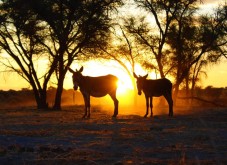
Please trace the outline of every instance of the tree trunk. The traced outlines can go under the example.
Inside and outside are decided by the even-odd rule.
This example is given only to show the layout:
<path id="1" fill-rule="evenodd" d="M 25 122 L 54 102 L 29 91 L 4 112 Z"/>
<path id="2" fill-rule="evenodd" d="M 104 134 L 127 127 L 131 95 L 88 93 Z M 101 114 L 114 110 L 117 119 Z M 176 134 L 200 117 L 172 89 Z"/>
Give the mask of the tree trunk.
<path id="1" fill-rule="evenodd" d="M 186 97 L 190 97 L 190 93 L 189 84 L 189 74 L 187 74 L 186 78 L 185 76 L 186 86 Z M 190 102 L 191 101 L 187 100 L 187 103 L 190 104 Z"/>
<path id="2" fill-rule="evenodd" d="M 163 66 L 160 59 L 157 59 L 157 60 L 159 71 L 161 78 L 165 78 L 165 76 L 163 70 Z"/>
<path id="3" fill-rule="evenodd" d="M 133 85 L 133 98 L 134 106 L 136 107 L 138 103 L 137 98 L 138 93 L 137 90 L 137 85 L 135 81 L 135 78 L 131 76 L 131 80 Z"/>
<path id="4" fill-rule="evenodd" d="M 32 87 L 33 92 L 35 99 L 37 107 L 37 109 L 48 109 L 48 105 L 46 101 L 46 97 L 47 93 L 46 94 L 46 89 L 37 89 L 37 88 L 34 81 L 32 81 L 32 78 L 30 82 L 30 83 Z"/>
<path id="5" fill-rule="evenodd" d="M 48 103 L 46 101 L 46 91 L 41 91 L 39 92 L 35 89 L 33 89 L 33 91 L 35 98 L 37 106 L 37 109 L 48 109 Z"/>
<path id="6" fill-rule="evenodd" d="M 61 100 L 63 89 L 63 87 L 65 76 L 67 72 L 67 68 L 64 68 L 63 58 L 63 54 L 61 60 L 59 60 L 59 75 L 58 84 L 55 96 L 55 100 L 54 104 L 53 109 L 60 110 L 61 110 Z M 73 60 L 74 59 L 69 59 L 67 65 L 68 66 L 70 66 Z"/>
<path id="7" fill-rule="evenodd" d="M 53 109 L 60 110 L 61 110 L 61 98 L 63 90 L 63 81 L 65 80 L 60 80 L 59 78 L 58 84 L 57 91 L 56 89 L 55 102 L 53 108 Z"/>
<path id="8" fill-rule="evenodd" d="M 45 97 L 40 97 L 37 103 L 37 108 L 40 109 L 48 109 L 48 103 L 46 101 L 46 97 L 44 98 Z"/>
<path id="9" fill-rule="evenodd" d="M 179 84 L 178 81 L 175 85 L 175 89 L 173 95 L 173 103 L 175 107 L 177 105 L 176 102 L 179 90 Z"/>
<path id="10" fill-rule="evenodd" d="M 60 74 L 59 72 L 59 76 L 57 89 L 55 97 L 55 102 L 53 108 L 53 109 L 60 110 L 61 110 L 61 100 L 63 89 L 64 80 L 66 72 L 66 70 L 63 70 Z"/>
<path id="11" fill-rule="evenodd" d="M 193 76 L 191 88 L 190 94 L 191 98 L 191 104 L 193 104 L 194 93 L 195 87 L 195 82 L 196 84 L 194 77 L 195 76 Z"/>

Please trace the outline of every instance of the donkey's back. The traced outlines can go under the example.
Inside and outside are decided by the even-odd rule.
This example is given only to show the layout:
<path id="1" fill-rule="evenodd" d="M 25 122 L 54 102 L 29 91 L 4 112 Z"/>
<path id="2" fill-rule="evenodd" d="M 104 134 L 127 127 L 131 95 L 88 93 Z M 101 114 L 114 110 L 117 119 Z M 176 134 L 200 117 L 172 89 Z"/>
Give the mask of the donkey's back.
<path id="1" fill-rule="evenodd" d="M 158 97 L 164 95 L 168 93 L 171 93 L 172 89 L 172 85 L 171 81 L 165 78 L 161 78 L 163 79 L 150 80 L 150 79 L 145 80 L 144 84 L 144 88 L 143 89 L 144 93 L 145 93 L 150 96 L 154 96 Z"/>
<path id="2" fill-rule="evenodd" d="M 94 77 L 90 77 L 88 76 L 84 78 L 84 81 L 82 85 L 81 84 L 81 88 L 83 88 L 87 91 L 93 92 L 97 92 L 105 94 L 109 94 L 116 91 L 117 87 L 118 78 L 116 76 L 112 75 L 105 75 L 107 76 Z"/>

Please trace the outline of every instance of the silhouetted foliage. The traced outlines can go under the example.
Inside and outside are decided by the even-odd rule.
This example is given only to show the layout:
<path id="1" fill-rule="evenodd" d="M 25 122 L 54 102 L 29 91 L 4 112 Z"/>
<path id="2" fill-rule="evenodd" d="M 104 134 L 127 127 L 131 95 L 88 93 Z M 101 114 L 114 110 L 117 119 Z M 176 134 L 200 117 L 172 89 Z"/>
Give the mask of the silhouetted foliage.
<path id="1" fill-rule="evenodd" d="M 198 82 L 200 73 L 207 74 L 202 68 L 211 62 L 216 62 L 222 57 L 226 57 L 226 47 L 227 41 L 226 37 L 227 21 L 226 15 L 227 9 L 226 4 L 220 5 L 213 14 L 202 15 L 196 14 L 199 0 L 183 0 L 179 1 L 165 0 L 152 0 L 148 1 L 134 0 L 134 4 L 141 10 L 136 17 L 124 17 L 122 22 L 115 17 L 115 22 L 111 20 L 114 11 L 123 4 L 121 0 L 80 0 L 82 1 L 70 0 L 2 0 L 0 4 L 0 52 L 8 55 L 1 57 L 0 63 L 6 66 L 7 71 L 13 71 L 17 73 L 21 76 L 31 85 L 38 108 L 48 108 L 47 89 L 50 81 L 57 85 L 55 92 L 55 101 L 50 104 L 56 109 L 61 109 L 61 98 L 64 80 L 67 69 L 72 63 L 82 57 L 88 61 L 88 54 L 97 59 L 96 53 L 106 59 L 118 61 L 124 69 L 131 75 L 134 70 L 135 62 L 138 62 L 147 68 L 159 72 L 161 77 L 165 77 L 169 75 L 174 76 L 175 99 L 181 86 L 184 82 L 188 92 L 190 84 L 192 92 L 196 87 L 196 82 Z M 114 31 L 110 36 L 110 27 L 114 27 Z M 125 60 L 131 64 L 131 69 L 127 66 Z M 116 21 L 120 28 L 115 29 Z M 191 92 L 191 96 L 196 96 L 196 93 Z"/>
<path id="2" fill-rule="evenodd" d="M 147 58 L 145 58 L 145 66 L 158 71 L 161 77 L 165 77 L 167 75 L 172 75 L 174 78 L 175 98 L 177 97 L 179 88 L 183 81 L 186 80 L 186 84 L 189 89 L 190 77 L 190 73 L 194 73 L 193 82 L 194 84 L 196 79 L 198 80 L 198 72 L 202 71 L 201 69 L 205 66 L 206 62 L 201 62 L 206 60 L 216 62 L 221 56 L 226 55 L 226 5 L 219 7 L 215 13 L 209 15 L 203 16 L 197 12 L 198 0 L 193 0 L 173 1 L 169 0 L 165 1 L 161 0 L 156 0 L 146 1 L 134 0 L 136 5 L 146 13 L 146 16 L 135 18 L 133 17 L 127 20 L 126 26 L 129 32 L 137 38 L 137 43 L 143 46 L 144 50 L 147 54 Z M 196 64 L 198 66 L 193 68 Z"/>
<path id="3" fill-rule="evenodd" d="M 98 44 L 105 44 L 107 41 L 110 24 L 110 13 L 119 5 L 121 5 L 121 0 L 113 0 L 107 1 L 99 0 L 95 1 L 85 0 L 80 1 L 70 0 L 65 0 L 61 1 L 57 0 L 32 0 L 34 1 L 26 0 L 3 0 L 1 7 L 1 30 L 0 47 L 6 51 L 9 56 L 13 58 L 16 65 L 12 62 L 3 64 L 15 71 L 28 81 L 32 87 L 36 97 L 38 108 L 47 107 L 46 100 L 46 90 L 50 79 L 53 75 L 55 73 L 57 88 L 54 106 L 54 108 L 59 109 L 61 108 L 61 97 L 65 75 L 67 71 L 67 67 L 81 54 L 95 50 Z M 47 62 L 46 74 L 40 76 L 37 75 L 37 67 L 35 69 L 34 56 L 41 58 Z M 7 43 L 10 39 L 11 43 Z M 20 68 L 16 68 L 18 64 Z M 42 103 L 38 102 L 42 99 Z M 40 79 L 42 79 L 42 85 Z"/>
<path id="4" fill-rule="evenodd" d="M 7 1 L 2 1 L 2 4 L 0 6 L 1 13 L 0 36 L 0 46 L 3 52 L 7 54 L 7 57 L 2 56 L 1 63 L 7 67 L 8 71 L 14 71 L 27 81 L 32 87 L 37 104 L 37 108 L 47 108 L 46 97 L 46 90 L 48 82 L 54 70 L 50 66 L 41 76 L 38 72 L 38 64 L 41 57 L 44 53 L 46 56 L 46 50 L 42 46 L 39 41 L 44 39 L 45 37 L 43 36 L 45 29 L 37 19 L 37 15 L 29 8 L 27 3 L 21 3 L 24 1 L 17 0 L 13 1 L 9 1 L 5 0 Z M 49 58 L 49 56 L 46 57 Z"/>
<path id="5" fill-rule="evenodd" d="M 167 43 L 171 46 L 173 55 L 172 60 L 175 65 L 174 68 L 174 76 L 176 80 L 175 87 L 175 95 L 177 96 L 180 84 L 186 79 L 187 81 L 186 85 L 189 86 L 189 80 L 190 72 L 193 73 L 193 68 L 195 73 L 193 81 L 198 77 L 198 72 L 200 72 L 202 68 L 210 62 L 216 62 L 220 56 L 225 54 L 227 52 L 221 47 L 226 46 L 226 33 L 223 27 L 224 24 L 226 24 L 226 18 L 223 18 L 223 15 L 215 13 L 213 15 L 196 17 L 195 15 L 196 9 L 193 2 L 192 4 L 191 1 L 188 4 L 182 7 L 180 14 L 176 15 L 175 22 L 172 23 L 170 27 L 170 31 L 167 37 Z M 194 82 L 192 82 L 192 90 L 194 87 Z"/>

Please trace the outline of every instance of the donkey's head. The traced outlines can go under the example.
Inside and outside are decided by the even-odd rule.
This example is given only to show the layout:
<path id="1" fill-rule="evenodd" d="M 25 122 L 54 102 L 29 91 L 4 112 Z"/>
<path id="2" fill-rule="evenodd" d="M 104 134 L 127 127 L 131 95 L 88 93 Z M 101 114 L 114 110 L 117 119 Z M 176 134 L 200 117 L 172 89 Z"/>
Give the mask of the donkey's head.
<path id="1" fill-rule="evenodd" d="M 144 85 L 144 81 L 145 81 L 148 75 L 148 74 L 144 76 L 139 76 L 141 75 L 137 76 L 134 72 L 133 74 L 136 79 L 137 79 L 137 83 L 138 95 L 141 95 L 142 94 L 142 90 Z"/>
<path id="2" fill-rule="evenodd" d="M 74 86 L 74 90 L 77 90 L 79 85 L 81 84 L 81 78 L 83 77 L 81 73 L 83 70 L 83 66 L 78 70 L 74 71 L 70 68 L 68 66 L 68 70 L 72 73 L 73 73 L 72 79 L 73 81 Z"/>

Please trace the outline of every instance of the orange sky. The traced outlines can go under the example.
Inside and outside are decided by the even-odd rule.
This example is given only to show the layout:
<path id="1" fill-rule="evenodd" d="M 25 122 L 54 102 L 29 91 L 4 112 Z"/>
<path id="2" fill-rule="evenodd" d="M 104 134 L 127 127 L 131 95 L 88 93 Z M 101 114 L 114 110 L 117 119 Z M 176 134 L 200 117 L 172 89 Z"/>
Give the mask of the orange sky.
<path id="1" fill-rule="evenodd" d="M 83 74 L 89 76 L 98 76 L 102 75 L 111 74 L 117 75 L 123 84 L 121 84 L 127 88 L 132 88 L 132 85 L 128 83 L 130 83 L 130 79 L 127 75 L 127 73 L 120 68 L 120 67 L 115 64 L 111 63 L 107 63 L 105 64 L 98 62 L 94 62 L 90 63 L 85 63 L 84 65 L 84 69 Z M 209 85 L 216 87 L 227 87 L 227 59 L 222 58 L 224 59 L 218 64 L 213 65 L 209 66 L 205 69 L 208 75 L 208 77 L 207 78 L 203 77 L 202 83 L 198 85 L 205 87 Z M 11 73 L 1 73 L 0 76 L 1 79 L 0 84 L 0 90 L 8 90 L 10 89 L 19 90 L 22 88 L 27 88 L 29 87 L 28 83 L 19 76 L 17 74 Z M 72 77 L 71 73 L 67 73 L 64 85 L 64 88 L 68 89 L 73 87 L 71 77 Z M 137 66 L 135 71 L 139 74 L 146 74 L 146 72 L 141 69 L 141 67 Z M 79 69 L 81 65 L 75 66 L 77 65 L 74 65 L 70 66 L 74 69 Z M 154 73 L 148 73 L 149 74 L 149 78 L 155 78 Z M 49 85 L 55 85 L 50 83 Z"/>
<path id="2" fill-rule="evenodd" d="M 205 87 L 209 85 L 216 87 L 227 87 L 227 59 L 223 58 L 221 62 L 220 63 L 206 68 L 206 73 L 207 71 L 208 76 L 207 78 L 203 78 L 202 85 L 201 86 Z M 86 75 L 93 76 L 97 76 L 101 75 L 110 74 L 109 73 L 117 75 L 121 80 L 125 82 L 129 82 L 129 78 L 125 72 L 115 65 L 108 63 L 104 64 L 102 63 L 93 63 L 86 66 L 86 65 L 83 73 Z M 19 76 L 15 74 L 11 73 L 0 72 L 0 90 L 8 90 L 10 89 L 19 90 L 22 88 L 28 88 L 29 84 Z M 205 0 L 203 4 L 204 6 L 204 11 L 207 11 L 214 7 L 214 3 L 217 3 L 216 4 L 221 1 L 211 0 Z M 64 88 L 72 88 L 72 85 L 71 74 L 67 73 L 65 81 Z M 136 71 L 145 74 L 138 66 L 136 70 Z M 156 77 L 152 77 L 152 73 L 149 73 L 150 78 L 154 78 Z M 76 66 L 72 66 L 74 70 L 75 68 L 76 70 Z M 2 72 L 2 69 L 0 65 L 0 69 Z M 130 89 L 130 85 L 126 85 L 129 87 Z M 78 65 L 78 67 L 80 66 L 82 65 Z M 51 85 L 53 84 L 48 84 Z"/>

